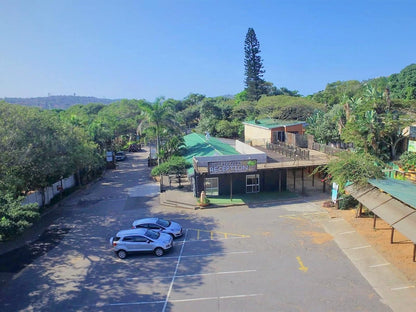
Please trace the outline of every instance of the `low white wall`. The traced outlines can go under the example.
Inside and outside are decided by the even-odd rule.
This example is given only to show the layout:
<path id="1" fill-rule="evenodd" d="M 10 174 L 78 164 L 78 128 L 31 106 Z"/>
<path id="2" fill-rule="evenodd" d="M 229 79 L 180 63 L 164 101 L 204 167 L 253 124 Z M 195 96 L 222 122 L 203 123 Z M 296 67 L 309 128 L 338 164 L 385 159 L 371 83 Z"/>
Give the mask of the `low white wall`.
<path id="1" fill-rule="evenodd" d="M 52 198 L 61 192 L 58 189 L 59 186 L 61 186 L 61 181 L 58 181 L 51 186 L 47 187 L 45 191 L 45 204 L 49 204 Z M 23 204 L 38 203 L 39 206 L 43 205 L 42 204 L 42 197 L 41 192 L 37 191 L 35 192 L 30 194 L 26 196 L 22 203 Z M 70 188 L 76 185 L 75 175 L 69 177 L 62 180 L 62 185 L 64 190 L 68 188 Z"/>
<path id="2" fill-rule="evenodd" d="M 254 159 L 253 155 L 255 155 L 255 159 L 257 159 L 258 163 L 266 163 L 267 159 L 267 154 L 259 150 L 254 147 L 240 141 L 236 140 L 235 143 L 235 150 L 242 154 L 246 154 L 252 156 Z"/>

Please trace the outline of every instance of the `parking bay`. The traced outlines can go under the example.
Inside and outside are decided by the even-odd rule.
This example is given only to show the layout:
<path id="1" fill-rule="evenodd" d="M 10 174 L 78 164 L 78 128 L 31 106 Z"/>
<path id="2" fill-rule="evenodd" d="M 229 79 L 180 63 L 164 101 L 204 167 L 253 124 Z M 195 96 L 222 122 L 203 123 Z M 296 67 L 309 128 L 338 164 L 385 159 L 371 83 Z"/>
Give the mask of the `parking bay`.
<path id="1" fill-rule="evenodd" d="M 125 260 L 113 259 L 113 267 L 120 267 L 120 286 L 124 291 L 125 296 L 118 296 L 107 301 L 103 306 L 108 308 L 136 306 L 145 311 L 224 311 L 317 310 L 353 310 L 359 307 L 380 311 L 389 311 L 371 287 L 346 258 L 335 244 L 322 229 L 317 221 L 323 215 L 318 209 L 311 211 L 309 204 L 305 210 L 294 211 L 286 205 L 278 205 L 251 209 L 246 206 L 193 212 L 180 212 L 175 220 L 180 222 L 186 229 L 186 233 L 182 238 L 175 240 L 174 249 L 160 259 L 150 255 L 133 256 Z M 209 227 L 194 228 L 195 217 L 200 226 L 206 218 Z M 153 213 L 164 215 L 163 208 L 157 207 Z M 172 219 L 172 210 L 168 215 Z M 321 238 L 317 243 L 316 236 Z"/>

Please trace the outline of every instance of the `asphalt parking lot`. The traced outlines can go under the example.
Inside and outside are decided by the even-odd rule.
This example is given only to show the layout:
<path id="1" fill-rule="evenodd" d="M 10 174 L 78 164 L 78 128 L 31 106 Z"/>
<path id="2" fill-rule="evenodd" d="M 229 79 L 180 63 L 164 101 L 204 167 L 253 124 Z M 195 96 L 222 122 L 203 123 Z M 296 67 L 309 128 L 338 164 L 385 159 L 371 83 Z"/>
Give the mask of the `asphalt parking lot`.
<path id="1" fill-rule="evenodd" d="M 0 311 L 224 311 L 391 311 L 371 286 L 322 227 L 320 220 L 327 217 L 317 202 L 300 199 L 252 207 L 244 206 L 198 210 L 180 209 L 160 206 L 157 195 L 157 185 L 151 184 L 143 173 L 149 171 L 141 155 L 135 154 L 93 186 L 68 199 L 61 208 L 61 214 L 47 227 L 48 231 L 63 233 L 50 249 L 47 235 L 34 242 L 46 251 L 26 263 L 0 289 Z M 149 216 L 159 216 L 179 222 L 185 229 L 185 234 L 174 241 L 174 248 L 160 258 L 150 254 L 133 255 L 123 260 L 118 258 L 109 245 L 109 238 L 121 229 L 129 228 L 133 220 Z"/>

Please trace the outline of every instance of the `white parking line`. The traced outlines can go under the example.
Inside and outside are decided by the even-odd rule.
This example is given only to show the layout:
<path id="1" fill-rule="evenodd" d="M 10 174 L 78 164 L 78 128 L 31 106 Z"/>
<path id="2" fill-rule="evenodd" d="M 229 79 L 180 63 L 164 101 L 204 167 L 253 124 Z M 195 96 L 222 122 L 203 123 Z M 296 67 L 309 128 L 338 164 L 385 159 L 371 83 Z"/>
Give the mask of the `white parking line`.
<path id="1" fill-rule="evenodd" d="M 391 288 L 392 291 L 407 289 L 411 288 L 415 288 L 416 286 L 414 285 L 409 285 L 411 286 L 406 286 L 394 288 Z"/>
<path id="2" fill-rule="evenodd" d="M 226 271 L 222 272 L 204 273 L 193 274 L 183 275 L 177 275 L 178 279 L 180 277 L 186 277 L 203 276 L 218 275 L 233 274 L 248 273 L 255 272 L 258 270 L 244 270 L 240 271 Z"/>
<path id="3" fill-rule="evenodd" d="M 241 295 L 220 296 L 216 297 L 205 297 L 186 299 L 174 299 L 169 301 L 172 302 L 177 302 L 175 303 L 182 302 L 202 301 L 211 300 L 221 300 L 225 299 L 242 298 L 261 296 L 264 294 L 249 294 L 245 295 L 243 294 Z M 147 301 L 131 302 L 127 302 L 113 303 L 102 305 L 103 306 L 121 306 L 136 305 L 155 304 L 159 304 L 167 302 L 165 301 L 160 300 L 158 301 Z M 165 311 L 166 307 L 164 305 L 164 310 L 162 311 Z"/>
<path id="4" fill-rule="evenodd" d="M 218 238 L 200 239 L 190 239 L 186 242 L 188 243 L 197 242 L 214 241 L 228 240 L 237 239 L 242 239 L 251 238 L 249 237 L 229 237 L 225 238 L 225 237 L 223 238 Z M 178 245 L 182 243 L 184 242 L 182 241 L 178 241 L 174 243 L 177 243 Z"/>
<path id="5" fill-rule="evenodd" d="M 228 253 L 221 252 L 217 253 L 201 254 L 191 255 L 181 256 L 184 258 L 200 257 L 213 256 L 217 256 L 232 255 L 247 254 L 251 254 L 255 252 L 251 251 L 242 251 L 240 252 L 226 252 Z"/>
<path id="6" fill-rule="evenodd" d="M 239 298 L 250 297 L 261 296 L 264 294 L 249 294 L 247 295 L 239 295 L 227 296 L 209 297 L 204 297 L 188 299 L 181 299 L 171 300 L 171 302 L 185 302 L 198 301 L 215 300 L 224 299 Z"/>
<path id="7" fill-rule="evenodd" d="M 380 264 L 369 266 L 370 268 L 374 268 L 384 266 L 390 265 L 390 263 L 382 263 L 384 264 Z"/>
<path id="8" fill-rule="evenodd" d="M 258 271 L 256 270 L 242 270 L 240 271 L 224 271 L 220 272 L 204 273 L 189 274 L 183 275 L 176 275 L 176 278 L 183 278 L 188 277 L 203 276 L 222 275 L 231 274 L 235 274 L 250 273 Z M 156 280 L 166 279 L 170 279 L 173 277 L 171 276 L 161 276 L 157 277 L 158 276 L 152 278 Z M 139 280 L 143 280 L 143 277 L 133 277 L 131 278 L 126 278 L 126 280 L 130 281 Z"/>
<path id="9" fill-rule="evenodd" d="M 361 249 L 373 247 L 370 245 L 364 245 L 366 246 L 361 246 L 350 248 L 353 250 Z"/>
<path id="10" fill-rule="evenodd" d="M 128 302 L 114 303 L 103 305 L 104 306 L 117 306 L 132 305 L 136 305 L 153 304 L 158 304 L 166 302 L 164 301 L 144 301 L 140 302 Z"/>
<path id="11" fill-rule="evenodd" d="M 186 240 L 186 235 L 187 237 L 188 230 L 186 230 L 182 246 L 180 252 L 177 262 L 175 270 L 171 281 L 167 295 L 165 301 L 162 311 L 163 312 L 165 312 L 168 302 L 173 286 L 174 282 L 179 266 Z"/>
<path id="12" fill-rule="evenodd" d="M 226 253 L 224 252 L 212 253 L 204 254 L 186 255 L 181 255 L 180 257 L 183 258 L 190 258 L 201 257 L 220 256 L 230 255 L 239 254 L 252 254 L 255 252 L 251 251 L 243 251 L 239 252 L 230 252 Z M 164 257 L 159 259 L 159 258 L 156 260 L 175 259 L 179 257 L 179 256 L 168 256 Z"/>
<path id="13" fill-rule="evenodd" d="M 347 234 L 356 233 L 356 231 L 345 231 L 347 232 L 338 233 L 338 235 L 343 235 Z"/>

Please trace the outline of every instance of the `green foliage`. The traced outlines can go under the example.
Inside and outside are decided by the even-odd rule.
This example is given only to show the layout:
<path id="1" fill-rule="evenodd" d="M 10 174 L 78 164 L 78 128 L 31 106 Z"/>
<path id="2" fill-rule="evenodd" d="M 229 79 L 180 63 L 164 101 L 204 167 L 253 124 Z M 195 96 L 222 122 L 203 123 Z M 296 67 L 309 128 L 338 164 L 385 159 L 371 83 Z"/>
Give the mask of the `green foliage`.
<path id="1" fill-rule="evenodd" d="M 166 141 L 172 136 L 179 132 L 179 125 L 175 118 L 171 107 L 168 102 L 164 102 L 163 97 L 158 99 L 153 103 L 142 102 L 140 106 L 145 113 L 145 120 L 149 126 L 153 128 L 155 136 L 156 142 L 156 151 L 159 157 L 161 154 L 161 147 L 162 141 Z"/>
<path id="2" fill-rule="evenodd" d="M 17 236 L 22 233 L 25 229 L 31 226 L 33 222 L 39 218 L 38 204 L 34 204 L 22 205 L 22 198 L 14 199 L 12 195 L 8 194 L 0 193 L 0 242 Z"/>
<path id="3" fill-rule="evenodd" d="M 235 95 L 235 104 L 237 104 L 237 105 L 243 101 L 246 101 L 247 99 L 247 90 L 243 90 L 243 91 Z"/>
<path id="4" fill-rule="evenodd" d="M 261 96 L 261 95 L 266 93 L 265 86 L 265 82 L 262 78 L 265 71 L 263 67 L 262 59 L 259 54 L 260 52 L 260 44 L 256 36 L 255 32 L 253 28 L 249 28 L 246 35 L 244 48 L 245 54 L 244 64 L 245 66 L 245 83 L 247 94 L 247 99 L 257 101 Z"/>
<path id="5" fill-rule="evenodd" d="M 327 84 L 325 90 L 318 92 L 310 97 L 315 101 L 324 104 L 327 108 L 331 108 L 333 105 L 341 103 L 343 98 L 360 97 L 362 94 L 362 85 L 359 81 L 355 80 L 348 81 L 339 81 Z"/>
<path id="6" fill-rule="evenodd" d="M 415 152 L 405 151 L 400 157 L 398 164 L 406 171 L 411 170 L 415 170 L 416 166 L 416 154 Z"/>
<path id="7" fill-rule="evenodd" d="M 176 175 L 180 175 L 185 174 L 187 169 L 191 167 L 191 164 L 187 163 L 185 159 L 186 158 L 184 158 L 180 156 L 172 156 L 169 160 L 153 168 L 151 172 L 151 176 L 169 175 L 173 174 Z"/>
<path id="8" fill-rule="evenodd" d="M 215 135 L 219 137 L 235 139 L 240 138 L 243 136 L 244 127 L 243 125 L 240 121 L 236 120 L 230 121 L 224 120 L 220 120 L 215 126 Z"/>
<path id="9" fill-rule="evenodd" d="M 314 136 L 314 141 L 323 144 L 342 142 L 341 141 L 337 125 L 337 119 L 334 118 L 335 110 L 332 110 L 326 114 L 322 111 L 318 110 L 311 116 L 306 119 L 308 125 L 306 129 L 306 133 Z"/>
<path id="10" fill-rule="evenodd" d="M 342 210 L 346 210 L 348 209 L 355 208 L 358 204 L 359 203 L 353 196 L 349 195 L 342 195 L 338 200 L 338 208 Z"/>
<path id="11" fill-rule="evenodd" d="M 97 145 L 92 142 L 82 127 L 74 124 L 72 119 L 68 120 L 64 118 L 57 112 L 15 105 L 0 103 L 0 149 L 2 153 L 2 162 L 0 162 L 0 190 L 6 191 L 16 195 L 35 190 L 41 190 L 63 177 L 69 176 L 78 170 L 87 167 L 93 169 L 103 165 L 103 156 L 97 152 Z"/>
<path id="12" fill-rule="evenodd" d="M 399 72 L 401 73 L 391 75 L 388 79 L 389 84 L 392 97 L 396 97 L 401 99 L 414 100 L 416 99 L 416 64 L 411 64 Z"/>
<path id="13" fill-rule="evenodd" d="M 258 118 L 262 118 L 271 117 L 278 119 L 291 120 L 300 120 L 304 121 L 310 116 L 311 116 L 316 109 L 324 109 L 324 105 L 316 102 L 310 99 L 285 95 L 279 95 L 275 96 L 262 96 L 255 107 L 258 112 Z"/>
<path id="14" fill-rule="evenodd" d="M 332 159 L 327 165 L 320 169 L 320 171 L 326 172 L 332 177 L 332 181 L 337 183 L 342 190 L 347 183 L 348 182 L 354 183 L 358 185 L 366 185 L 368 180 L 374 178 L 383 179 L 384 177 L 382 170 L 384 166 L 379 159 L 367 153 L 359 153 L 346 151 L 339 154 L 337 158 Z"/>

